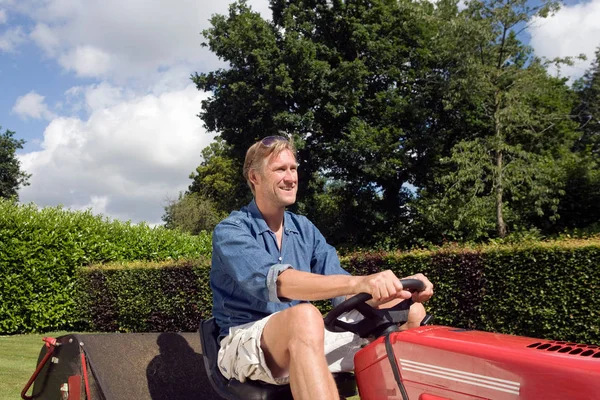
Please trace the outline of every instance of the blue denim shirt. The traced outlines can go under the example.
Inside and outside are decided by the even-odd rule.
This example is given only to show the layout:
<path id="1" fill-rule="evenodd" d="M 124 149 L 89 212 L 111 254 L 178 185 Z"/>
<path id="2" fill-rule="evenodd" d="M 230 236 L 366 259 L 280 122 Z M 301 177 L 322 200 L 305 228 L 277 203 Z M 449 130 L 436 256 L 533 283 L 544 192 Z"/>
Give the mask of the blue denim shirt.
<path id="1" fill-rule="evenodd" d="M 213 233 L 213 242 L 212 265 L 210 275 L 210 284 L 213 294 L 213 315 L 221 330 L 220 335 L 225 336 L 229 334 L 229 328 L 261 319 L 273 313 L 295 305 L 301 302 L 278 297 L 276 282 L 279 274 L 288 268 L 325 275 L 340 274 L 349 274 L 341 266 L 335 249 L 328 244 L 320 232 L 307 218 L 286 211 L 284 215 L 284 230 L 281 252 L 278 247 L 275 234 L 270 230 L 253 200 L 239 211 L 234 211 L 227 218 L 217 225 Z"/>

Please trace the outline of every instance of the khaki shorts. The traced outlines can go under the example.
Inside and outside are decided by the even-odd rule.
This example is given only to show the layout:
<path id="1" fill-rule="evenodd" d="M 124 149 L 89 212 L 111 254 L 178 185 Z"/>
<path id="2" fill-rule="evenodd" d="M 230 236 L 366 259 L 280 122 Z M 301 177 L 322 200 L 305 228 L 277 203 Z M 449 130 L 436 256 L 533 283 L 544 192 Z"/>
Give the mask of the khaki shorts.
<path id="1" fill-rule="evenodd" d="M 243 383 L 246 379 L 259 380 L 273 384 L 289 384 L 289 377 L 274 378 L 266 363 L 264 354 L 260 344 L 263 330 L 267 322 L 272 315 L 259 320 L 229 329 L 229 335 L 222 339 L 218 356 L 218 365 L 221 372 L 227 379 L 235 379 Z M 335 333 L 325 330 L 324 343 L 324 352 L 331 372 L 348 372 L 354 369 L 353 359 L 355 354 L 368 341 L 350 332 Z M 348 322 L 360 321 L 363 317 L 358 311 L 354 310 L 343 315 L 339 319 Z"/>

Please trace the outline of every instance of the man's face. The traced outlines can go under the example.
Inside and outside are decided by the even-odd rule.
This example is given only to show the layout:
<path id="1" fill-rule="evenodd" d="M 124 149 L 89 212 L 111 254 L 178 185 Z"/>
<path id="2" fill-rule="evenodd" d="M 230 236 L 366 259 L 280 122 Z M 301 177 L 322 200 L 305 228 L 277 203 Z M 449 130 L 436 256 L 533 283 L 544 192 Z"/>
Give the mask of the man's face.
<path id="1" fill-rule="evenodd" d="M 298 178 L 297 173 L 297 163 L 293 154 L 288 150 L 284 150 L 277 155 L 273 154 L 266 160 L 261 171 L 257 171 L 257 181 L 255 184 L 255 195 L 258 202 L 267 203 L 274 207 L 285 207 L 294 204 L 296 200 Z"/>

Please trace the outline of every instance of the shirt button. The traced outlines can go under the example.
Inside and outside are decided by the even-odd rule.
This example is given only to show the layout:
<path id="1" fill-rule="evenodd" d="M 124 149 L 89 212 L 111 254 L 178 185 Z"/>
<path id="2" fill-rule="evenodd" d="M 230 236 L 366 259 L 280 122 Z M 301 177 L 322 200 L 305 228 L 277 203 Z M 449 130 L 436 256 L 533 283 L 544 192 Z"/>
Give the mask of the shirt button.
<path id="1" fill-rule="evenodd" d="M 280 257 L 277 259 L 281 262 L 282 261 L 282 257 Z"/>

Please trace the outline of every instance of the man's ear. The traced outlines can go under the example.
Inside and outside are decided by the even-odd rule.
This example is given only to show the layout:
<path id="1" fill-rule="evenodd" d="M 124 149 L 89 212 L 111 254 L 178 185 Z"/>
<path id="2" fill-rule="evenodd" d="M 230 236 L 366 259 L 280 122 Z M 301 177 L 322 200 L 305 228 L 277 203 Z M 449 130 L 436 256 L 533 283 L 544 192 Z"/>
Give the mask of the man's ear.
<path id="1" fill-rule="evenodd" d="M 259 173 L 256 169 L 252 168 L 253 169 L 250 169 L 248 173 L 248 177 L 250 181 L 253 185 L 257 185 L 257 184 L 259 180 Z"/>

